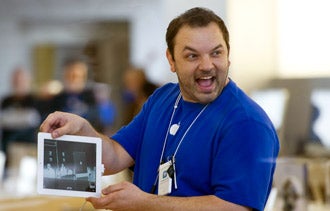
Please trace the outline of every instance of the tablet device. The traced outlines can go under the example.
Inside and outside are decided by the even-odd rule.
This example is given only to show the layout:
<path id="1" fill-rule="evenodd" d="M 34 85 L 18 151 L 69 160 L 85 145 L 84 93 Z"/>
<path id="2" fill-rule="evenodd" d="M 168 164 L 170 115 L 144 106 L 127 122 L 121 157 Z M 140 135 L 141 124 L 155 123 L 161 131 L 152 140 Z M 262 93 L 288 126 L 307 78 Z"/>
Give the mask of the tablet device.
<path id="1" fill-rule="evenodd" d="M 81 197 L 97 197 L 101 196 L 101 178 L 103 171 L 103 167 L 101 163 L 101 158 L 102 150 L 101 146 L 102 142 L 100 138 L 81 136 L 65 135 L 55 139 L 52 138 L 50 133 L 44 133 L 40 132 L 38 135 L 38 168 L 37 189 L 39 194 L 55 195 Z"/>

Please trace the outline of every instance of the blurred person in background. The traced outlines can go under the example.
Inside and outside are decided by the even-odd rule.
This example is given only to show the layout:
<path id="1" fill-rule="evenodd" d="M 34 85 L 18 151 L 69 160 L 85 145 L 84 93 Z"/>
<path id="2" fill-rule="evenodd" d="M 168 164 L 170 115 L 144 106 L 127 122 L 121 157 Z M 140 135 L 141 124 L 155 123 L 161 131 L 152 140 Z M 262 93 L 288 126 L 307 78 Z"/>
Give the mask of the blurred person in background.
<path id="1" fill-rule="evenodd" d="M 87 119 L 95 125 L 98 130 L 101 126 L 98 110 L 96 98 L 95 93 L 92 86 L 88 86 L 88 65 L 84 58 L 80 57 L 72 57 L 64 61 L 63 68 L 63 90 L 59 94 L 55 96 L 52 102 L 52 111 L 61 111 L 73 113 L 78 115 Z"/>
<path id="2" fill-rule="evenodd" d="M 14 69 L 11 77 L 12 93 L 2 99 L 1 106 L 1 113 L 0 115 L 2 131 L 2 137 L 1 148 L 6 154 L 8 159 L 8 151 L 9 144 L 15 142 L 32 143 L 36 143 L 35 139 L 38 128 L 41 122 L 41 118 L 40 114 L 37 109 L 37 102 L 36 98 L 32 93 L 32 89 L 31 76 L 29 72 L 22 67 L 18 67 Z M 8 161 L 7 159 L 6 166 L 8 166 Z"/>
<path id="3" fill-rule="evenodd" d="M 42 120 L 44 120 L 49 114 L 50 113 L 54 111 L 52 107 L 53 107 L 53 100 L 55 96 L 59 94 L 63 90 L 63 86 L 60 80 L 49 80 L 44 82 L 43 82 L 39 88 L 38 87 L 37 94 L 36 92 L 38 102 L 37 105 L 39 111 L 41 115 Z"/>
<path id="4" fill-rule="evenodd" d="M 143 69 L 131 66 L 125 72 L 123 76 L 124 93 L 123 96 L 125 108 L 124 121 L 124 125 L 128 124 L 141 109 L 144 103 L 157 87 L 156 85 L 150 82 L 147 78 Z"/>
<path id="5" fill-rule="evenodd" d="M 97 108 L 99 117 L 100 125 L 100 131 L 106 134 L 111 135 L 113 132 L 113 128 L 116 116 L 116 109 L 110 97 L 111 93 L 111 89 L 110 88 L 107 84 L 101 83 L 95 83 L 94 86 L 94 90 L 97 104 Z"/>

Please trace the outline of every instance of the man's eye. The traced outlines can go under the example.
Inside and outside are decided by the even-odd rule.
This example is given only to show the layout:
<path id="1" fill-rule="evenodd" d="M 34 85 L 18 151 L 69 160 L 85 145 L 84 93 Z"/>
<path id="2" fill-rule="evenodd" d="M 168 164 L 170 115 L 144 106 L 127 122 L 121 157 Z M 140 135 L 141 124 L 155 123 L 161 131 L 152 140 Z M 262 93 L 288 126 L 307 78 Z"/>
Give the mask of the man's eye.
<path id="1" fill-rule="evenodd" d="M 222 54 L 223 53 L 219 50 L 212 52 L 212 56 L 218 56 Z"/>
<path id="2" fill-rule="evenodd" d="M 198 57 L 197 56 L 196 54 L 189 54 L 188 56 L 187 54 L 187 59 L 192 60 Z"/>

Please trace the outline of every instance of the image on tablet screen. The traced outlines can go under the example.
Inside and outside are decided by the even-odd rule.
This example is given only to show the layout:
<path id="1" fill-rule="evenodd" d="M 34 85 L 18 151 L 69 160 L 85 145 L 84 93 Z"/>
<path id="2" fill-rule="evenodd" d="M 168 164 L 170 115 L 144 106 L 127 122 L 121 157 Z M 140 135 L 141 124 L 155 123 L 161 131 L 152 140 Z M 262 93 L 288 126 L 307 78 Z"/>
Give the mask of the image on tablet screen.
<path id="1" fill-rule="evenodd" d="M 95 192 L 96 190 L 96 143 L 90 143 L 67 141 L 49 139 L 45 139 L 44 143 L 43 182 L 43 188 L 50 189 Z"/>

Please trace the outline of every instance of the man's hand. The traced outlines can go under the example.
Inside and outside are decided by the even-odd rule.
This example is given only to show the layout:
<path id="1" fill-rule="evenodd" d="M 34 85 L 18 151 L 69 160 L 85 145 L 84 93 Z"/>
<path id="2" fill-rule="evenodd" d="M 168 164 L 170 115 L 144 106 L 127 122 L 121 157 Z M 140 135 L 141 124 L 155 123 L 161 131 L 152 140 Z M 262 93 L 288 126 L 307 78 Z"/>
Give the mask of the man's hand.
<path id="1" fill-rule="evenodd" d="M 129 182 L 122 182 L 117 184 L 109 186 L 101 191 L 103 195 L 101 198 L 90 197 L 86 199 L 88 201 L 97 209 L 123 210 L 143 210 L 144 204 L 147 204 L 147 200 L 155 196 L 144 192 L 137 187 L 133 184 Z"/>
<path id="2" fill-rule="evenodd" d="M 41 132 L 46 132 L 51 133 L 51 134 L 53 138 L 57 138 L 63 135 L 69 135 L 67 134 L 74 135 L 96 136 L 99 135 L 89 123 L 88 121 L 81 117 L 77 115 L 69 113 L 61 112 L 55 112 L 48 115 L 48 116 L 45 121 L 41 124 L 40 129 Z"/>

